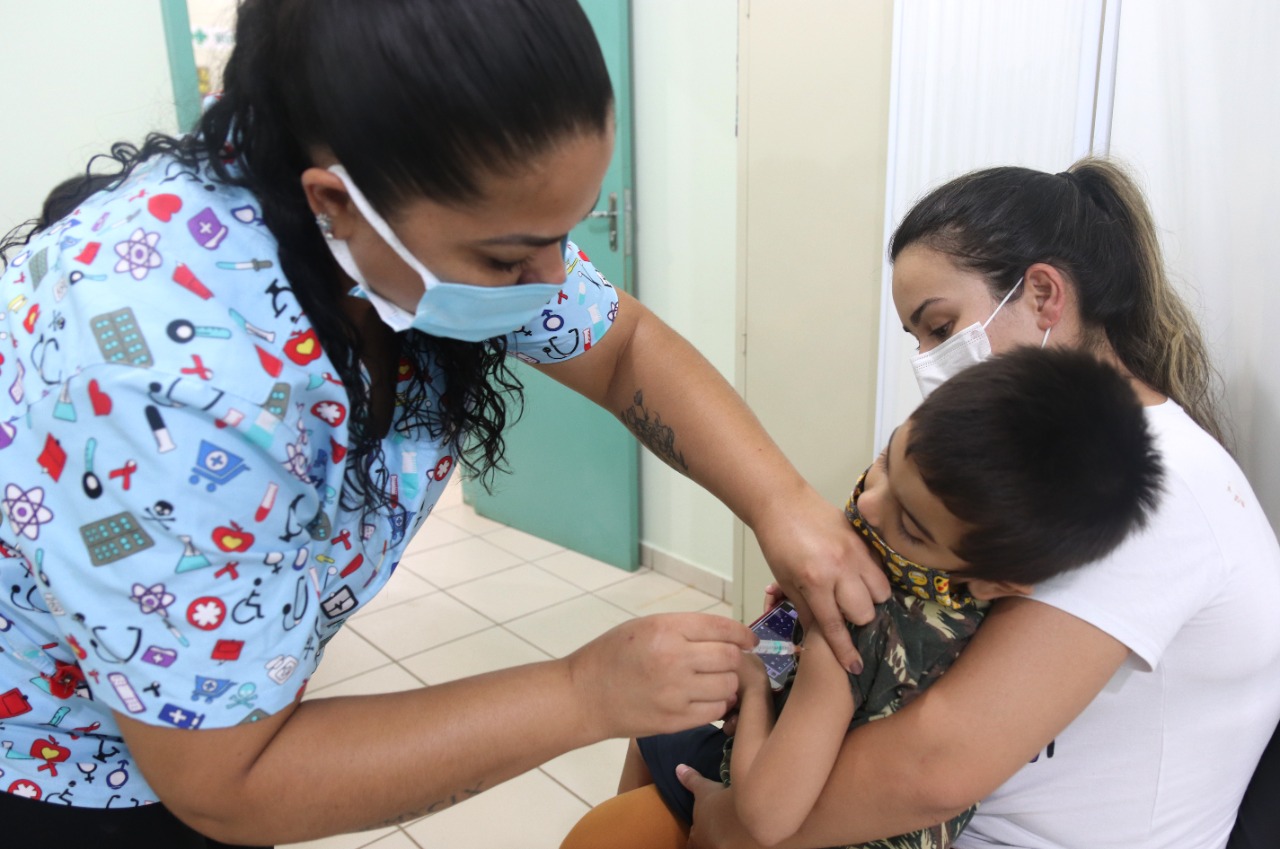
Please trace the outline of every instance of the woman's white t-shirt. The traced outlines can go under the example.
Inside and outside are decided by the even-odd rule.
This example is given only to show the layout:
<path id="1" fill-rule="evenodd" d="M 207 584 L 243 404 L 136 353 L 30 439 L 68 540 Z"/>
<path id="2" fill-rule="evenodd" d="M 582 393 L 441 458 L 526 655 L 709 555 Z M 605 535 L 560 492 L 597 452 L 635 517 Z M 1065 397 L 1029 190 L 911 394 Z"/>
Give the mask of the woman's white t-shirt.
<path id="1" fill-rule="evenodd" d="M 984 801 L 957 845 L 966 849 L 993 847 L 1124 849 L 1218 849 L 1226 843 L 1243 791 L 1280 715 L 1280 552 L 1275 533 L 1235 460 L 1171 401 L 1148 409 L 1147 415 L 1165 464 L 1164 494 L 1153 520 L 1106 559 L 1036 587 L 1034 598 L 1089 622 L 1127 645 L 1132 653 L 1096 699 L 1042 753 Z"/>

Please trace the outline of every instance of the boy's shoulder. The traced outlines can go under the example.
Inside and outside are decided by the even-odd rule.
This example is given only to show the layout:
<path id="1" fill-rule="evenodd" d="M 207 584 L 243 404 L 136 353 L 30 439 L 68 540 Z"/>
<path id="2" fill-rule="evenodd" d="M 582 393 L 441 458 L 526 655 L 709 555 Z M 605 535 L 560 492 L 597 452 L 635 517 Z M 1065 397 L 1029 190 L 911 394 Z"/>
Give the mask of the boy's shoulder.
<path id="1" fill-rule="evenodd" d="M 967 605 L 959 610 L 894 589 L 888 601 L 876 605 L 874 619 L 865 626 L 848 625 L 852 636 L 868 667 L 880 667 L 876 677 L 887 675 L 900 684 L 922 681 L 950 666 L 981 623 L 986 609 L 986 604 Z"/>

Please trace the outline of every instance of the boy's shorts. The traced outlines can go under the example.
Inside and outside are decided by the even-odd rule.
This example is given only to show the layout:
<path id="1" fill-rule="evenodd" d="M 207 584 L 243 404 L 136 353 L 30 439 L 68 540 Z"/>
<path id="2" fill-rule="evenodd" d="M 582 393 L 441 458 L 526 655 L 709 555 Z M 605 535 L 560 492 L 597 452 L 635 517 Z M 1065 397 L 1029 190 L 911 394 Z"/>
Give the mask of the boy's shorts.
<path id="1" fill-rule="evenodd" d="M 685 764 L 710 780 L 720 782 L 724 745 L 728 737 L 716 725 L 708 725 L 678 733 L 639 738 L 637 744 L 661 797 L 673 813 L 687 825 L 691 825 L 693 820 L 694 795 L 679 782 L 675 772 L 676 765 Z"/>

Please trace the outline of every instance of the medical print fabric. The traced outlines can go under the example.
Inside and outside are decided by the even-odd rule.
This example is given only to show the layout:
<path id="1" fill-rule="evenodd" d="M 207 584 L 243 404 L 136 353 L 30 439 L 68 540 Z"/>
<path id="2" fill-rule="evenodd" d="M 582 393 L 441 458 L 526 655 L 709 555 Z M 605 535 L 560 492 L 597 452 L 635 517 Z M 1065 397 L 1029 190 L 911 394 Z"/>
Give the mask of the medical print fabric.
<path id="1" fill-rule="evenodd" d="M 31 241 L 0 278 L 0 494 L 3 518 L 0 536 L 0 789 L 28 798 L 87 807 L 132 806 L 156 801 L 123 743 L 111 710 L 151 725 L 190 730 L 227 727 L 259 720 L 299 700 L 329 638 L 387 582 L 409 540 L 438 498 L 454 466 L 456 447 L 430 438 L 428 423 L 408 421 L 404 394 L 414 373 L 424 376 L 430 410 L 446 390 L 430 359 L 401 361 L 395 417 L 371 476 L 392 503 L 378 513 L 346 508 L 343 493 L 350 443 L 347 394 L 293 294 L 253 195 L 172 159 L 158 157 L 139 167 L 122 186 L 98 194 Z M 600 340 L 617 314 L 617 294 L 573 245 L 568 245 L 568 281 L 535 323 L 508 336 L 510 354 L 533 364 L 575 357 Z"/>

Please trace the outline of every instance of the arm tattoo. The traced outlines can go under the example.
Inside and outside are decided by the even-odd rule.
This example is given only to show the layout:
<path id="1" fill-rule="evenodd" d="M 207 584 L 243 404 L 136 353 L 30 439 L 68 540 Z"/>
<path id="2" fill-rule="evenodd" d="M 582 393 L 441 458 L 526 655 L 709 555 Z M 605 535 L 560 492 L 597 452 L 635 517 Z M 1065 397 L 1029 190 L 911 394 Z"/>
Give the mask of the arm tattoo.
<path id="1" fill-rule="evenodd" d="M 674 430 L 663 422 L 659 413 L 650 411 L 644 404 L 643 390 L 637 390 L 631 407 L 621 411 L 619 415 L 621 420 L 652 453 L 677 470 L 687 474 L 689 469 L 683 455 L 675 446 L 676 436 Z"/>
<path id="2" fill-rule="evenodd" d="M 474 788 L 463 788 L 442 798 L 414 810 L 364 826 L 359 830 L 368 830 L 393 826 L 438 813 L 482 792 L 484 788 L 482 783 L 478 783 Z"/>

